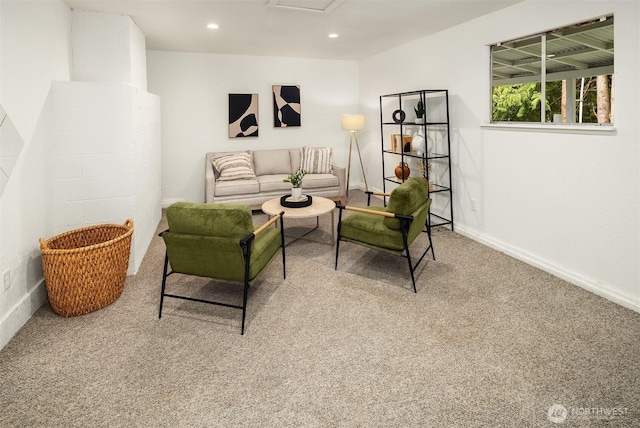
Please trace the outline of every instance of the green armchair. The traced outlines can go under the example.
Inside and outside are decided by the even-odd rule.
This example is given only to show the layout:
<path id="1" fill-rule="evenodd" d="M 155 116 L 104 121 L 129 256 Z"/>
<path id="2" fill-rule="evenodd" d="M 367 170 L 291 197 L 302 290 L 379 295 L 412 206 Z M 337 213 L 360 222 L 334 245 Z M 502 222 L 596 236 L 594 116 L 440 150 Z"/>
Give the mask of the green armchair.
<path id="1" fill-rule="evenodd" d="M 166 213 L 169 228 L 160 234 L 166 244 L 166 250 L 159 311 L 159 319 L 161 316 L 165 297 L 175 298 L 234 308 L 242 310 L 242 321 L 241 334 L 244 334 L 248 291 L 256 279 L 269 265 L 281 250 L 284 279 L 286 277 L 284 230 L 281 213 L 271 218 L 269 222 L 256 229 L 253 223 L 250 207 L 243 205 L 177 202 L 167 208 Z M 205 300 L 182 295 L 166 293 L 167 277 L 175 273 L 239 282 L 244 286 L 243 301 L 241 305 Z M 280 219 L 280 229 L 267 227 Z M 171 270 L 167 271 L 170 263 Z"/>
<path id="2" fill-rule="evenodd" d="M 341 241 L 349 242 L 387 253 L 407 257 L 414 292 L 417 292 L 415 281 L 414 272 L 427 253 L 431 249 L 433 259 L 435 259 L 431 237 L 430 220 L 430 209 L 431 201 L 428 190 L 428 182 L 422 177 L 414 177 L 395 188 L 390 194 L 367 192 L 369 198 L 368 205 L 372 194 L 389 196 L 389 200 L 386 208 L 369 206 L 365 208 L 338 205 L 339 213 L 336 248 L 335 268 L 337 271 L 340 245 Z M 412 262 L 409 247 L 422 232 L 427 232 L 429 244 L 415 264 Z M 355 211 L 343 219 L 343 210 Z"/>

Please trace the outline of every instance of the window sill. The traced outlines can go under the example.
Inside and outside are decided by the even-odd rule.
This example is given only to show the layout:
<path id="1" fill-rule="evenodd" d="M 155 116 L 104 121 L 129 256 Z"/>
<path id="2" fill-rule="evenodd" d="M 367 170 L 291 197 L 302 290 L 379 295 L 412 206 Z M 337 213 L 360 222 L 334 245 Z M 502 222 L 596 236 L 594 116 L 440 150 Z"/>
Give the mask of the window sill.
<path id="1" fill-rule="evenodd" d="M 487 124 L 482 124 L 480 128 L 496 130 L 523 131 L 545 132 L 556 133 L 587 134 L 601 134 L 613 135 L 617 133 L 616 128 L 612 125 L 587 125 L 555 124 L 551 123 L 547 124 L 527 123 L 491 123 Z"/>

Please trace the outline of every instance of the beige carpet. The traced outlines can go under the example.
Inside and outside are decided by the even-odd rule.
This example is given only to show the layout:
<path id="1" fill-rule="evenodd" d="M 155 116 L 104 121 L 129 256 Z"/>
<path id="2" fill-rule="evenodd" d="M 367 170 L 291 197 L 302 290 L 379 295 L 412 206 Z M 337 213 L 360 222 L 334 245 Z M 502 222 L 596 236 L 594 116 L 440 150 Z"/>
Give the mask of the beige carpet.
<path id="1" fill-rule="evenodd" d="M 0 427 L 136 426 L 221 427 L 451 427 L 640 426 L 640 315 L 450 231 L 438 228 L 433 235 L 437 261 L 426 259 L 417 274 L 418 294 L 412 292 L 406 260 L 342 243 L 338 271 L 334 271 L 334 246 L 300 240 L 287 248 L 287 280 L 282 280 L 282 264 L 277 258 L 250 293 L 245 336 L 240 336 L 240 310 L 167 299 L 161 321 L 157 315 L 165 245 L 155 237 L 136 277 L 128 277 L 123 294 L 114 304 L 85 316 L 61 318 L 46 303 L 0 353 Z M 189 289 L 194 295 L 241 300 L 240 286 L 174 275 L 170 281 L 172 289 Z M 309 237 L 330 240 L 329 216 L 323 216 L 320 229 Z M 553 418 L 567 417 L 561 425 L 550 422 L 549 407 L 558 403 Z M 288 223 L 291 232 L 314 219 Z M 362 203 L 362 193 L 355 192 L 352 203 Z M 266 215 L 255 215 L 257 224 L 266 221 Z"/>

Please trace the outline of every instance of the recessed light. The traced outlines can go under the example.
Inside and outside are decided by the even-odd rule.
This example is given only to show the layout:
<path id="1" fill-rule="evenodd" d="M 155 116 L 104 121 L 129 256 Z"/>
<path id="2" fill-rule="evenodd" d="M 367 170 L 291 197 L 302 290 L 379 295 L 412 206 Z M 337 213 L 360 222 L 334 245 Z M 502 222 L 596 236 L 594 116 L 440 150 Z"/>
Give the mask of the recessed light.
<path id="1" fill-rule="evenodd" d="M 219 28 L 218 24 L 213 23 L 209 23 L 208 25 L 207 23 L 207 28 L 212 29 L 217 29 Z"/>
<path id="2" fill-rule="evenodd" d="M 330 38 L 337 38 L 339 35 L 335 33 L 332 33 L 327 36 Z"/>

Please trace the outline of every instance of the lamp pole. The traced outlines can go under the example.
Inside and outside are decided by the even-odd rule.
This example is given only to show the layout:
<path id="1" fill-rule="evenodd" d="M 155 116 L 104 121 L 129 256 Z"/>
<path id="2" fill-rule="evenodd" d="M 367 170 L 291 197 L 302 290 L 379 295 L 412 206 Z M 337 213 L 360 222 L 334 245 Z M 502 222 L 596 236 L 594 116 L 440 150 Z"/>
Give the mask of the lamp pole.
<path id="1" fill-rule="evenodd" d="M 365 123 L 364 115 L 358 114 L 346 114 L 342 115 L 341 126 L 343 130 L 349 131 L 350 135 L 349 151 L 347 171 L 346 196 L 348 200 L 351 163 L 351 157 L 353 149 L 353 142 L 355 141 L 356 150 L 357 150 L 362 173 L 363 179 L 365 183 L 365 188 L 368 192 L 368 184 L 366 178 L 365 172 L 358 140 L 356 132 L 359 130 L 364 129 Z"/>
<path id="2" fill-rule="evenodd" d="M 359 144 L 355 130 L 350 130 L 350 138 L 349 153 L 348 162 L 347 183 L 346 194 L 348 199 L 349 193 L 349 184 L 351 164 L 351 156 L 353 148 L 353 142 L 355 141 L 356 148 L 358 155 L 362 173 L 365 184 L 365 190 L 368 190 L 368 184 L 367 182 L 360 149 Z"/>

